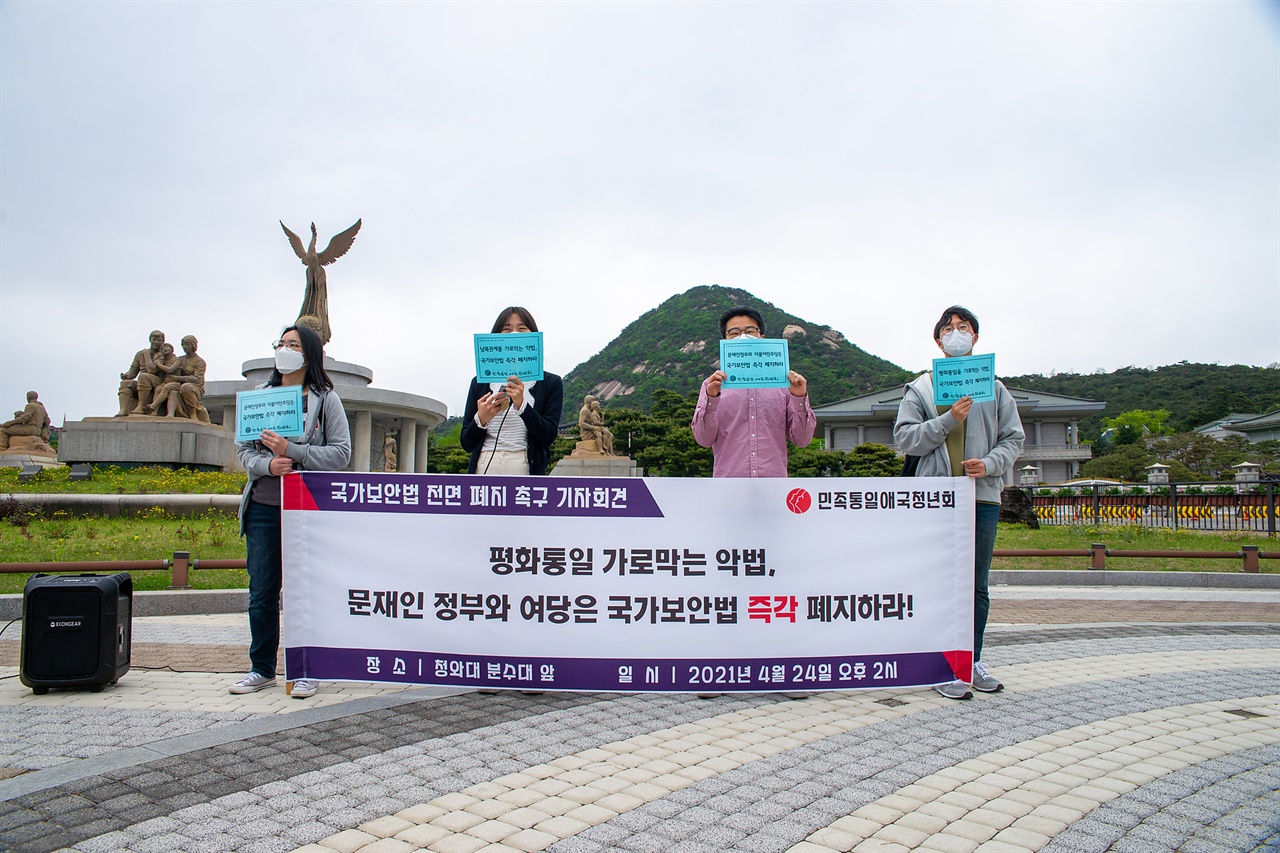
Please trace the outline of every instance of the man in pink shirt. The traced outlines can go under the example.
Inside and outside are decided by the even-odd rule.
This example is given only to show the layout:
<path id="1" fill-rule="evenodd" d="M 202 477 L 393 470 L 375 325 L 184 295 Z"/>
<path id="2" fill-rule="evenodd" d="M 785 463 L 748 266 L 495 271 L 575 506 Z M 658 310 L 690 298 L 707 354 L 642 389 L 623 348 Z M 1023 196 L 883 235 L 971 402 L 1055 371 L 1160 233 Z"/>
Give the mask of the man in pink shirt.
<path id="1" fill-rule="evenodd" d="M 721 388 L 727 374 L 718 369 L 703 382 L 691 425 L 694 436 L 699 445 L 712 448 L 714 457 L 713 477 L 787 477 L 787 438 L 801 448 L 812 441 L 816 428 L 816 417 L 809 403 L 805 377 L 793 370 L 788 373 L 790 388 Z M 760 313 L 748 307 L 734 307 L 720 318 L 721 338 L 764 337 L 764 324 Z"/>

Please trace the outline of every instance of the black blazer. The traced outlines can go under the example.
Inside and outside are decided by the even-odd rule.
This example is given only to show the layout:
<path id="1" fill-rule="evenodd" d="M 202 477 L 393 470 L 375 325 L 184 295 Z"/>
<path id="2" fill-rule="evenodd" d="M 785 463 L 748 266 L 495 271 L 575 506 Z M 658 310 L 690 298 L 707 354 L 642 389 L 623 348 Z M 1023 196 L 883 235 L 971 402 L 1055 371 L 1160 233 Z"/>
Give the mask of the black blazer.
<path id="1" fill-rule="evenodd" d="M 531 391 L 534 401 L 521 415 L 527 431 L 526 451 L 531 475 L 546 475 L 551 447 L 557 435 L 563 404 L 563 386 L 561 377 L 545 371 L 543 379 L 538 381 Z M 474 422 L 479 398 L 490 391 L 489 383 L 482 384 L 473 378 L 468 394 L 460 437 L 460 446 L 470 454 L 468 473 L 475 474 L 478 469 L 482 448 L 488 433 Z"/>

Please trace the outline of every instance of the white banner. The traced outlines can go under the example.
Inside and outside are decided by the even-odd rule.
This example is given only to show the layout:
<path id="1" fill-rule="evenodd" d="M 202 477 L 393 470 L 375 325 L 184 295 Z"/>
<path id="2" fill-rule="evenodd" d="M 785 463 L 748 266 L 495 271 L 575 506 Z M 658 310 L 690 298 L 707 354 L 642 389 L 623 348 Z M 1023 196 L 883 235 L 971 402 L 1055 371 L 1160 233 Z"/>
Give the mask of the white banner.
<path id="1" fill-rule="evenodd" d="M 970 679 L 973 640 L 974 488 L 969 478 L 731 479 L 647 479 L 471 476 L 308 472 L 286 476 L 282 511 L 284 631 L 287 678 L 557 690 L 620 691 L 797 691 L 897 687 Z"/>

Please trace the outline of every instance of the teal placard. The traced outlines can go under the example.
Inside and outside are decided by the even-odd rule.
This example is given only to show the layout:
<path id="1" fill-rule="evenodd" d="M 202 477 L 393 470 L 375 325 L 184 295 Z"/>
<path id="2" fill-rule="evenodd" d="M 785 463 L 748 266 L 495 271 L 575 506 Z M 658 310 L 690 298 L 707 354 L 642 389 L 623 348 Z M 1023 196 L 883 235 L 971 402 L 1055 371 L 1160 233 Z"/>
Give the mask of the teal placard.
<path id="1" fill-rule="evenodd" d="M 542 332 L 518 333 L 476 334 L 474 338 L 476 377 L 480 383 L 504 382 L 512 374 L 525 382 L 544 380 Z"/>
<path id="2" fill-rule="evenodd" d="M 726 375 L 726 379 L 721 385 L 725 388 L 764 388 L 789 387 L 789 352 L 787 339 L 767 339 L 743 337 L 737 339 L 720 341 L 720 368 Z"/>
<path id="3" fill-rule="evenodd" d="M 284 437 L 298 436 L 304 433 L 304 413 L 302 407 L 302 386 L 283 386 L 238 392 L 236 411 L 236 440 L 240 443 L 257 440 L 263 430 L 271 430 Z"/>
<path id="4" fill-rule="evenodd" d="M 950 405 L 968 395 L 975 402 L 987 401 L 995 399 L 994 353 L 961 357 L 933 359 L 934 405 Z"/>

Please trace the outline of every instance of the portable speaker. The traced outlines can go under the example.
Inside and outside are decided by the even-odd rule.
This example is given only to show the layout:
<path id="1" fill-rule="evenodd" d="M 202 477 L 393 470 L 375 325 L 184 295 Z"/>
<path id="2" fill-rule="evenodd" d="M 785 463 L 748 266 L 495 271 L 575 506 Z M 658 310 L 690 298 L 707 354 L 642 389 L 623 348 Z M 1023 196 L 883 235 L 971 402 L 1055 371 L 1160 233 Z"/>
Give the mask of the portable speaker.
<path id="1" fill-rule="evenodd" d="M 32 576 L 26 583 L 23 596 L 23 617 L 20 656 L 20 682 L 38 694 L 44 694 L 52 687 L 67 688 L 88 687 L 98 693 L 107 684 L 113 684 L 130 669 L 131 649 L 132 579 L 127 572 L 113 575 Z"/>

